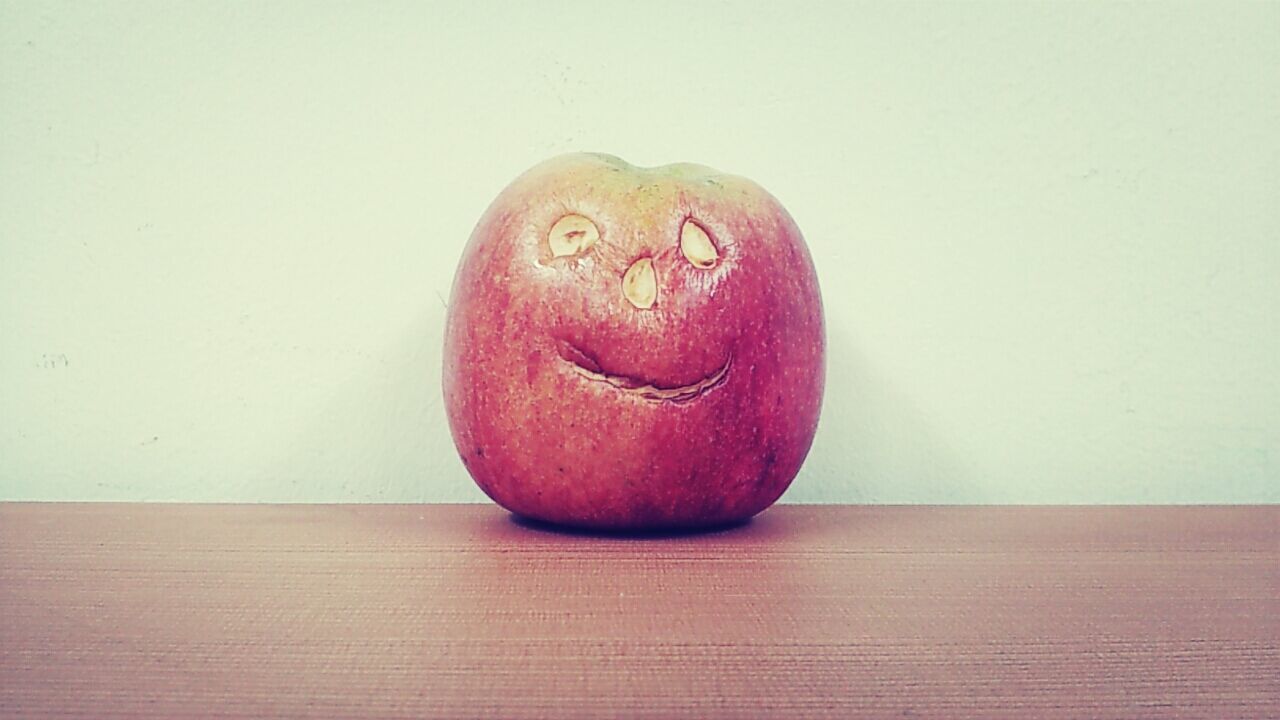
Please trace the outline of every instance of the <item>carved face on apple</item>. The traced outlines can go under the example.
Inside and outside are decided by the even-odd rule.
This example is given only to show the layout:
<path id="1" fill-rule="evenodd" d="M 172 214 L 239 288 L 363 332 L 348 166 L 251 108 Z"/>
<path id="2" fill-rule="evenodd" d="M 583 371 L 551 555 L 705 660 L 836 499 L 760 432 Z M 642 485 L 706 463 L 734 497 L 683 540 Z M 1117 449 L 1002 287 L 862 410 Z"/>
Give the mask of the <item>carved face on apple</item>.
<path id="1" fill-rule="evenodd" d="M 825 373 L 823 316 L 816 274 L 799 229 L 777 200 L 751 181 L 687 163 L 643 169 L 608 155 L 576 154 L 554 158 L 526 172 L 503 191 L 480 220 L 462 256 L 448 309 L 444 354 L 444 398 L 455 444 L 469 473 L 488 496 L 515 514 L 557 524 L 612 530 L 708 527 L 743 520 L 770 506 L 793 481 L 812 443 L 820 410 Z"/>

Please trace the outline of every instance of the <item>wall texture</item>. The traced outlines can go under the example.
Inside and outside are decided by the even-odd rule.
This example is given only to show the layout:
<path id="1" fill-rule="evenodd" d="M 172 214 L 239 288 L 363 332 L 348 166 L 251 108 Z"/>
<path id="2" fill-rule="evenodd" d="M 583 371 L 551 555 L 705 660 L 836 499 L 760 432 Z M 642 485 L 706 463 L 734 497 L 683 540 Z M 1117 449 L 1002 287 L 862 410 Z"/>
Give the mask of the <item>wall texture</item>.
<path id="1" fill-rule="evenodd" d="M 877 502 L 1278 502 L 1280 489 L 1280 3 L 1123 4 L 583 3 L 1 3 L 0 8 L 0 499 L 395 501 L 479 499 L 450 444 L 439 395 L 441 325 L 455 263 L 475 220 L 508 180 L 543 157 L 578 149 L 609 151 L 642 165 L 691 160 L 757 179 L 786 203 L 808 236 L 823 284 L 830 340 L 828 395 L 816 447 L 786 500 Z"/>

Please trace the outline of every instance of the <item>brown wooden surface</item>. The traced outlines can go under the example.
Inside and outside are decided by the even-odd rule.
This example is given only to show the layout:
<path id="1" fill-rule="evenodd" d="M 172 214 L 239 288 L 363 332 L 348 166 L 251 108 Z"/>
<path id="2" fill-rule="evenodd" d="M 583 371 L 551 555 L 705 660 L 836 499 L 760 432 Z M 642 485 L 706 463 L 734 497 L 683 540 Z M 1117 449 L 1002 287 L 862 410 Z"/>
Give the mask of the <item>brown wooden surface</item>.
<path id="1" fill-rule="evenodd" d="M 0 717 L 330 716 L 335 717 L 751 717 L 1280 717 L 1280 507 L 1198 508 L 1091 508 L 777 507 L 746 526 L 709 535 L 631 538 L 560 534 L 518 524 L 495 506 L 263 506 L 0 504 Z"/>

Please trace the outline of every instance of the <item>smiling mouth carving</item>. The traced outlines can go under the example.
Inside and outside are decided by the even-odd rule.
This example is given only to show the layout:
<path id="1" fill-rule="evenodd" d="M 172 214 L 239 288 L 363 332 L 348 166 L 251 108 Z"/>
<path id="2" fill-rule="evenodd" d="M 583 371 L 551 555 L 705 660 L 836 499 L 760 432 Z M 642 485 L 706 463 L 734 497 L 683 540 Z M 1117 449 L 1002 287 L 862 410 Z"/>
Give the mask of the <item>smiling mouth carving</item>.
<path id="1" fill-rule="evenodd" d="M 623 392 L 637 395 L 646 399 L 657 401 L 684 402 L 695 399 L 721 383 L 727 375 L 732 359 L 727 357 L 723 364 L 710 374 L 692 384 L 672 386 L 667 386 L 642 378 L 630 375 L 621 375 L 605 372 L 594 358 L 570 342 L 559 342 L 560 355 L 578 375 L 592 381 L 605 383 Z"/>

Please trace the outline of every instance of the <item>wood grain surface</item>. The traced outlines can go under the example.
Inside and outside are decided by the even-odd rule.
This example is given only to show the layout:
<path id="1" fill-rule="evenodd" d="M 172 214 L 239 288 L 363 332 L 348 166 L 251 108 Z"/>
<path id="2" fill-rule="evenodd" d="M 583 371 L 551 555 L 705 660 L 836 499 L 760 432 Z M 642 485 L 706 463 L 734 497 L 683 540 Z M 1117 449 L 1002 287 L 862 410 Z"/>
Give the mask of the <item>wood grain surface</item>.
<path id="1" fill-rule="evenodd" d="M 741 527 L 703 535 L 612 537 L 559 533 L 517 522 L 495 506 L 270 506 L 0 504 L 0 716 L 7 717 L 949 717 L 1280 717 L 1280 507 L 993 508 L 779 506 Z"/>

